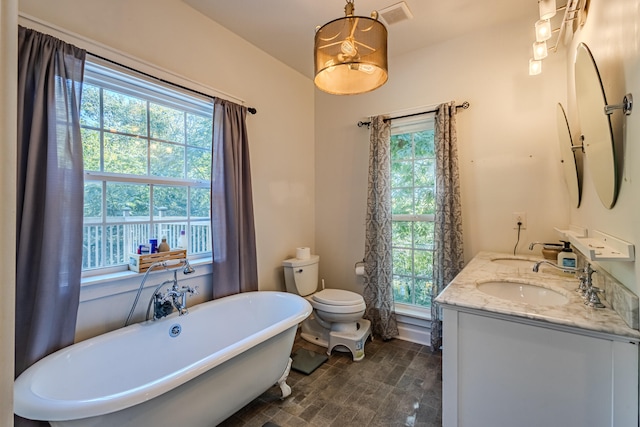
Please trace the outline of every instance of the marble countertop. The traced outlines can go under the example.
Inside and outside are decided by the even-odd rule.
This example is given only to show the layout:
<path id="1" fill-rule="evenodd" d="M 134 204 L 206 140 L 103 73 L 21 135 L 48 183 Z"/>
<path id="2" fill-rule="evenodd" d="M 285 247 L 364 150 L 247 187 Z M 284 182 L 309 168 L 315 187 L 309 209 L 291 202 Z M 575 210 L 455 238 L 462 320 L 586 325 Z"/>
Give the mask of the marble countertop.
<path id="1" fill-rule="evenodd" d="M 578 279 L 573 275 L 567 274 L 550 266 L 542 264 L 538 273 L 532 271 L 533 262 L 544 260 L 543 258 L 490 252 L 481 252 L 463 269 L 443 292 L 434 301 L 444 305 L 524 318 L 567 327 L 571 327 L 640 340 L 640 331 L 630 328 L 604 299 L 605 308 L 597 309 L 586 306 L 579 294 L 575 290 L 578 285 Z M 567 304 L 556 306 L 541 306 L 519 302 L 515 302 L 486 294 L 477 288 L 477 284 L 497 280 L 509 280 L 522 283 L 529 283 L 548 288 L 563 295 L 570 300 Z M 531 261 L 531 265 L 521 265 L 505 259 L 525 259 Z"/>

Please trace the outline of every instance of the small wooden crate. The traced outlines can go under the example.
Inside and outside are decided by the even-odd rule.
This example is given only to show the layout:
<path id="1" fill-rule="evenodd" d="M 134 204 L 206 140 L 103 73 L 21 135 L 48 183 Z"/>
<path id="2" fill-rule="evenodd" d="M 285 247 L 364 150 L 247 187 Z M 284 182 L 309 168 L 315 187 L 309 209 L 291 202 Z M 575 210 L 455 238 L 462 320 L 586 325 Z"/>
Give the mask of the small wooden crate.
<path id="1" fill-rule="evenodd" d="M 129 270 L 131 270 L 140 273 L 146 272 L 151 265 L 155 262 L 177 259 L 186 259 L 186 250 L 182 249 L 180 250 L 175 250 L 150 254 L 129 254 Z"/>

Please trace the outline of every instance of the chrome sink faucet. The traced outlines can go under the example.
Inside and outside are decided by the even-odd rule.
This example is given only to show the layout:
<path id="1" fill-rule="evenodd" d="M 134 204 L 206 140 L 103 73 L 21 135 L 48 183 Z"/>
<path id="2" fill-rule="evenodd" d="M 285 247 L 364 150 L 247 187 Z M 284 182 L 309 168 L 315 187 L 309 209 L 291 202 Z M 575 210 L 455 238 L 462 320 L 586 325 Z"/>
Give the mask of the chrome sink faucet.
<path id="1" fill-rule="evenodd" d="M 542 264 L 547 264 L 560 270 L 564 271 L 577 272 L 581 271 L 581 269 L 571 267 L 567 267 L 559 266 L 556 264 L 546 260 L 542 260 L 535 263 L 533 267 L 533 268 L 534 273 L 539 271 L 539 266 Z"/>
<path id="2" fill-rule="evenodd" d="M 535 245 L 544 245 L 544 243 L 540 242 L 532 242 L 529 246 L 529 250 L 533 250 Z"/>
<path id="3" fill-rule="evenodd" d="M 582 293 L 583 297 L 585 300 L 584 304 L 594 308 L 604 308 L 605 306 L 601 301 L 597 293 L 604 293 L 604 290 L 597 287 L 593 285 L 592 278 L 592 274 L 597 271 L 592 269 L 591 265 L 587 263 L 583 270 L 583 275 L 581 275 L 581 285 L 584 279 L 584 289 L 578 288 L 578 291 Z"/>
<path id="4" fill-rule="evenodd" d="M 581 270 L 581 274 L 579 276 L 580 286 L 575 290 L 581 295 L 583 299 L 586 299 L 587 297 L 588 290 L 593 287 L 592 280 L 592 274 L 596 271 L 592 269 L 591 265 L 587 263 L 587 265 Z"/>
<path id="5" fill-rule="evenodd" d="M 533 267 L 533 272 L 538 272 L 541 264 L 546 264 L 563 271 L 578 272 L 582 274 L 579 276 L 580 284 L 576 291 L 580 293 L 582 297 L 585 301 L 584 304 L 594 308 L 604 308 L 605 306 L 601 301 L 597 293 L 602 293 L 605 291 L 592 285 L 592 274 L 596 272 L 589 263 L 586 263 L 585 267 L 581 268 L 576 268 L 559 266 L 549 261 L 543 260 L 535 263 Z"/>

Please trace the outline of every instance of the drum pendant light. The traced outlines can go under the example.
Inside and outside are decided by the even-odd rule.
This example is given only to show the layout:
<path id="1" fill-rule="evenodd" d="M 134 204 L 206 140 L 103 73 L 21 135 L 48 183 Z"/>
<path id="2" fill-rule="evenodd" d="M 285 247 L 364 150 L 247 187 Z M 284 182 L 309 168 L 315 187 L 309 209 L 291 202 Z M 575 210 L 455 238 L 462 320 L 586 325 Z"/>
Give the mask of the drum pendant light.
<path id="1" fill-rule="evenodd" d="M 317 29 L 315 36 L 315 46 L 314 51 L 315 73 L 314 83 L 320 89 L 330 94 L 343 95 L 359 94 L 374 90 L 383 85 L 388 79 L 387 68 L 387 29 L 377 18 L 377 12 L 373 12 L 371 17 L 354 16 L 354 5 L 353 0 L 346 0 L 345 17 L 334 20 Z"/>

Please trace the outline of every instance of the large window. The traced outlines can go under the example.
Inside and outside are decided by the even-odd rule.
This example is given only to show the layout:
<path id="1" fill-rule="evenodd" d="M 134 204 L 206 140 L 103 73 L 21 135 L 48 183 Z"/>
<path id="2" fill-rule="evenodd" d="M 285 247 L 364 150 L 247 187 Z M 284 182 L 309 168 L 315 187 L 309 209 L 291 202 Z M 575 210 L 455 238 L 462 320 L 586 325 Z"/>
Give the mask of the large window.
<path id="1" fill-rule="evenodd" d="M 166 239 L 171 248 L 176 248 L 182 230 L 187 235 L 189 255 L 208 254 L 211 250 L 210 215 L 210 195 L 212 120 L 212 102 L 88 56 L 86 64 L 81 107 L 81 121 L 85 176 L 83 250 L 83 270 L 86 272 L 127 265 L 129 253 L 134 252 L 139 244 L 148 243 L 150 238 Z"/>
<path id="2" fill-rule="evenodd" d="M 433 277 L 434 225 L 435 203 L 435 164 L 433 120 L 423 118 L 419 121 L 411 121 L 393 125 L 391 131 L 391 175 L 392 209 L 393 288 L 394 298 L 397 305 L 406 304 L 428 308 L 431 304 L 431 288 Z"/>

